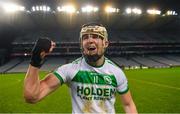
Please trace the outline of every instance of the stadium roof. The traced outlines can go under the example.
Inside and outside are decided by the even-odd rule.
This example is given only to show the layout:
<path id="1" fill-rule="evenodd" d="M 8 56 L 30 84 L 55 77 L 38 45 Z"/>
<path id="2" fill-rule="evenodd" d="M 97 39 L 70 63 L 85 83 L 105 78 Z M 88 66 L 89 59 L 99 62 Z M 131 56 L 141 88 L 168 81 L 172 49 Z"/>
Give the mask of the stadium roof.
<path id="1" fill-rule="evenodd" d="M 13 37 L 18 34 L 19 34 L 23 31 L 35 31 L 48 30 L 77 29 L 83 24 L 89 22 L 99 22 L 106 26 L 111 30 L 115 29 L 118 30 L 154 30 L 165 29 L 169 31 L 174 31 L 174 30 L 178 32 L 180 29 L 180 6 L 178 0 L 0 0 L 0 14 L 1 12 L 0 21 L 0 39 L 6 40 L 8 42 Z M 69 3 L 75 5 L 78 11 L 74 14 L 67 14 L 67 12 L 58 12 L 57 9 L 60 5 L 60 11 L 65 10 L 61 7 Z M 82 7 L 89 4 L 98 7 L 98 12 L 89 14 L 81 12 L 80 11 Z M 148 8 L 158 9 L 156 10 L 162 13 L 159 15 L 148 15 L 146 11 Z M 135 8 L 135 11 L 142 11 L 142 14 L 138 15 L 134 14 L 125 14 L 126 8 L 130 8 L 130 12 L 134 12 L 133 8 Z M 103 10 L 106 5 L 112 6 L 111 11 L 117 13 L 108 14 Z M 4 3 L 14 3 L 17 5 L 11 5 L 6 8 L 10 13 L 4 11 L 2 5 Z M 165 15 L 168 10 L 175 12 L 176 15 Z M 20 11 L 12 14 L 13 10 Z M 6 43 L 2 43 L 3 45 Z"/>
<path id="2" fill-rule="evenodd" d="M 35 28 L 40 29 L 44 29 L 48 28 L 50 29 L 60 27 L 66 27 L 70 26 L 73 28 L 82 25 L 83 23 L 95 21 L 98 22 L 105 24 L 107 26 L 117 29 L 151 29 L 164 28 L 173 29 L 180 28 L 180 16 L 170 16 L 164 17 L 167 10 L 177 11 L 177 14 L 180 14 L 180 5 L 178 4 L 178 0 L 1 0 L 0 4 L 1 3 L 6 2 L 11 2 L 19 4 L 22 6 L 24 6 L 27 12 L 26 12 L 19 14 L 7 14 L 3 12 L 2 13 L 0 19 L 0 24 L 2 28 L 10 27 L 24 29 L 33 29 Z M 142 12 L 146 14 L 146 10 L 150 8 L 154 8 L 159 10 L 163 13 L 159 16 L 154 16 L 154 17 L 146 15 L 137 16 L 131 15 L 123 15 L 126 8 L 129 8 L 127 7 L 137 8 L 135 7 L 141 8 Z M 68 15 L 57 12 L 57 7 L 60 6 L 68 4 L 69 3 L 73 3 L 71 4 L 75 5 L 78 10 L 76 15 Z M 81 7 L 86 5 L 89 4 L 99 7 L 99 13 L 93 14 L 79 14 Z M 110 15 L 107 15 L 103 13 L 103 8 L 108 4 L 109 4 L 114 7 L 119 9 L 120 11 L 119 13 Z M 50 13 L 38 12 L 32 12 L 33 5 L 35 10 L 36 5 L 39 11 L 46 4 L 48 8 L 52 8 Z M 40 5 L 42 6 L 40 9 Z"/>
<path id="3" fill-rule="evenodd" d="M 101 5 L 106 3 L 110 3 L 120 7 L 124 7 L 128 5 L 136 6 L 136 5 L 146 8 L 150 7 L 154 7 L 154 6 L 162 9 L 165 8 L 165 9 L 168 8 L 173 8 L 175 10 L 179 10 L 180 8 L 179 1 L 177 0 L 28 0 L 29 3 L 28 4 L 26 0 L 27 5 L 30 5 L 40 3 L 46 3 L 50 4 L 55 5 L 63 3 L 72 2 L 78 4 L 82 4 L 91 3 Z M 21 0 L 17 0 L 19 1 Z"/>
<path id="4" fill-rule="evenodd" d="M 107 3 L 109 3 L 121 8 L 128 6 L 139 6 L 143 8 L 156 7 L 162 9 L 169 9 L 169 8 L 178 11 L 176 10 L 180 10 L 180 8 L 179 1 L 177 0 L 1 0 L 1 2 L 14 2 L 22 4 L 26 6 L 27 7 L 31 7 L 31 6 L 44 3 L 52 6 L 56 6 L 62 4 L 69 3 L 73 3 L 77 5 L 78 6 L 83 5 L 89 3 L 95 4 L 98 5 L 103 5 Z"/>

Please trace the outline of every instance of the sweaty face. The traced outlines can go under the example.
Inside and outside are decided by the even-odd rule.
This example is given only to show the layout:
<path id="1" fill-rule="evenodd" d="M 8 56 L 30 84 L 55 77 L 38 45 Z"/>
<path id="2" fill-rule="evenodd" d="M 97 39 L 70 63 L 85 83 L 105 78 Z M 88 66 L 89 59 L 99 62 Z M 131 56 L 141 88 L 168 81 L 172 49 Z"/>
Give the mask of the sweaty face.
<path id="1" fill-rule="evenodd" d="M 104 55 L 105 49 L 107 46 L 105 39 L 99 36 L 100 35 L 92 34 L 86 34 L 82 36 L 82 43 L 81 41 L 82 48 L 82 52 L 85 58 L 87 58 L 89 62 L 95 62 L 99 59 Z"/>

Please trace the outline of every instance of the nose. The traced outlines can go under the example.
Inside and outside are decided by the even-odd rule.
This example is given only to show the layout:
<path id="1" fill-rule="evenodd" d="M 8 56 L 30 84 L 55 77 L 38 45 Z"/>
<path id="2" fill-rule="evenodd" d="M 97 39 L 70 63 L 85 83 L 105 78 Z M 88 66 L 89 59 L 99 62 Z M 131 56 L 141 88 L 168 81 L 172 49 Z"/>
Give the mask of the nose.
<path id="1" fill-rule="evenodd" d="M 88 42 L 92 42 L 93 40 L 92 36 L 91 38 L 90 36 L 88 39 Z"/>
<path id="2" fill-rule="evenodd" d="M 89 34 L 88 37 L 88 42 L 90 42 L 90 43 L 94 41 L 93 36 Z"/>

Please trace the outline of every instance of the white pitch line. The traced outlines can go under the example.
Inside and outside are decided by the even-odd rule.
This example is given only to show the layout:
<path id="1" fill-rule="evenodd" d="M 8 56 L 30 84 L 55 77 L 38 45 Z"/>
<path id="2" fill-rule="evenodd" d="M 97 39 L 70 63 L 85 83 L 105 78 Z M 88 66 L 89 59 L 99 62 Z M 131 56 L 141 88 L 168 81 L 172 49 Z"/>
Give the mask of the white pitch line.
<path id="1" fill-rule="evenodd" d="M 128 79 L 131 80 L 138 81 L 139 82 L 152 85 L 163 87 L 173 89 L 180 90 L 180 88 L 172 86 L 164 85 L 165 84 L 160 84 L 152 82 L 142 80 L 132 79 Z"/>

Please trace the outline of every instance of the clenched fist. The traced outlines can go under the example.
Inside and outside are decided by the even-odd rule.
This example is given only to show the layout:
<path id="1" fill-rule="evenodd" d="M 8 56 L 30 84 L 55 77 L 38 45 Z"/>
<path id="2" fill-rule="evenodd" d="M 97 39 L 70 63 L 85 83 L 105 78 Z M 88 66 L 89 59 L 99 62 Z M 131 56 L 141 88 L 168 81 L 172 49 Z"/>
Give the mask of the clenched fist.
<path id="1" fill-rule="evenodd" d="M 38 67 L 39 68 L 43 65 L 45 56 L 49 53 L 52 52 L 52 51 L 55 46 L 55 42 L 51 41 L 49 38 L 45 37 L 42 37 L 38 39 L 35 44 L 32 50 L 32 54 L 30 64 L 35 67 Z"/>

